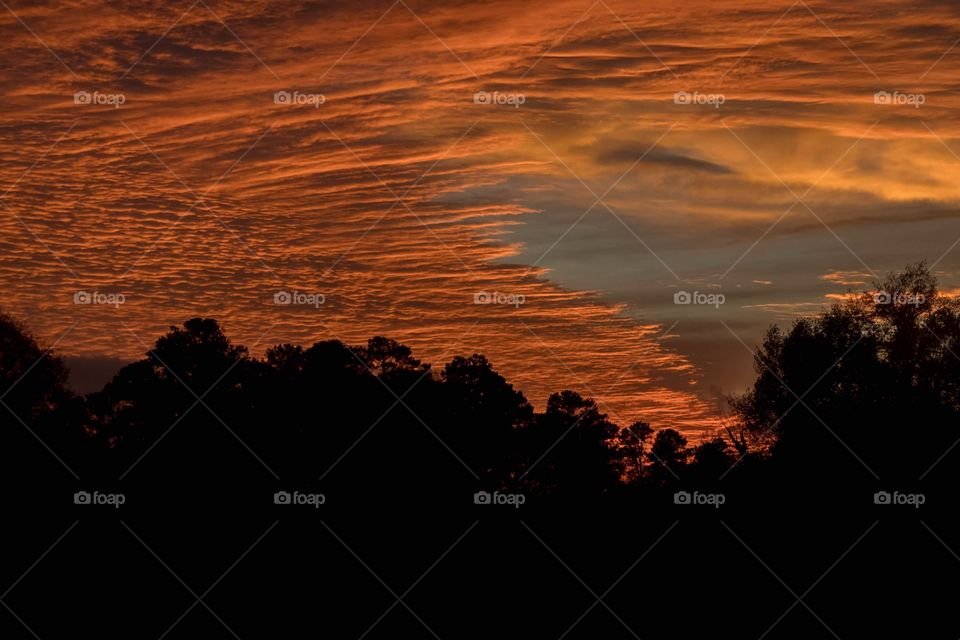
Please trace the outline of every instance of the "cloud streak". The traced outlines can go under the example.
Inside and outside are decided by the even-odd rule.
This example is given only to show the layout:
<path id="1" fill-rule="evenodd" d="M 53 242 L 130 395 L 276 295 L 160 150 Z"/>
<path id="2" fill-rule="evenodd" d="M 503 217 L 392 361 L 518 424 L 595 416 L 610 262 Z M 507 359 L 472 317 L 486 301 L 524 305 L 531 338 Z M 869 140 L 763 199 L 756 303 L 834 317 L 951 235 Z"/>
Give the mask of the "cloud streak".
<path id="1" fill-rule="evenodd" d="M 74 0 L 62 4 L 14 2 L 0 24 L 0 58 L 9 62 L 0 114 L 2 201 L 0 270 L 8 309 L 50 336 L 70 317 L 82 320 L 61 347 L 82 357 L 135 357 L 143 347 L 119 328 L 122 320 L 146 340 L 191 315 L 217 316 L 239 342 L 251 342 L 273 323 L 269 342 L 338 338 L 354 343 L 382 333 L 411 344 L 422 358 L 439 364 L 454 353 L 483 352 L 541 406 L 548 392 L 570 387 L 598 397 L 615 417 L 691 429 L 714 425 L 709 362 L 657 339 L 681 314 L 669 302 L 680 280 L 714 280 L 787 210 L 769 238 L 810 247 L 811 233 L 826 233 L 807 205 L 840 236 L 921 219 L 949 234 L 959 195 L 960 135 L 954 77 L 960 54 L 941 56 L 960 34 L 960 19 L 943 3 L 921 4 L 907 16 L 891 1 L 869 10 L 808 2 L 788 12 L 772 3 L 598 3 L 589 11 L 579 2 L 350 3 L 199 2 L 190 8 L 153 1 L 134 12 L 117 3 Z M 766 239 L 738 265 L 734 276 L 811 305 L 824 298 L 824 264 L 801 267 L 765 259 Z M 125 292 L 122 308 L 73 305 L 74 291 Z M 324 294 L 322 308 L 273 305 L 279 290 Z M 925 95 L 924 107 L 874 104 L 878 90 Z M 725 95 L 722 107 L 675 104 L 677 91 Z M 520 307 L 473 304 L 480 291 L 524 297 Z M 837 274 L 863 270 L 841 246 L 828 265 Z M 476 103 L 480 90 L 523 97 L 523 105 Z M 123 104 L 75 104 L 77 92 L 124 98 Z M 799 310 L 773 298 L 729 309 Z M 308 97 L 296 104 L 274 102 L 280 91 Z"/>

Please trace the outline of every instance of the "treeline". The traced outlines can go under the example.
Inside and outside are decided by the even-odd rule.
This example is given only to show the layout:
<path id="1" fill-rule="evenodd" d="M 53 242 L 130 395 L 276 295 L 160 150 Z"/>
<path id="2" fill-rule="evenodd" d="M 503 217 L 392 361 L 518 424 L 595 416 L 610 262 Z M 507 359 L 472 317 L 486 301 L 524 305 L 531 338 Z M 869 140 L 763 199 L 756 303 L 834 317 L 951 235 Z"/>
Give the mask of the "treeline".
<path id="1" fill-rule="evenodd" d="M 279 344 L 258 359 L 230 341 L 216 320 L 195 318 L 161 336 L 145 357 L 124 367 L 102 390 L 82 398 L 69 391 L 63 360 L 45 351 L 22 324 L 0 315 L 0 377 L 4 475 L 14 478 L 71 477 L 164 486 L 235 486 L 253 483 L 305 483 L 370 494 L 409 491 L 464 494 L 481 489 L 565 498 L 590 498 L 688 486 L 822 484 L 880 479 L 901 482 L 954 475 L 953 447 L 960 436 L 960 307 L 955 299 L 940 294 L 929 268 L 922 264 L 907 268 L 813 318 L 799 320 L 787 331 L 772 326 L 756 353 L 756 381 L 746 393 L 732 399 L 728 427 L 695 444 L 673 429 L 656 429 L 643 421 L 618 426 L 593 401 L 570 389 L 552 395 L 540 413 L 480 355 L 458 356 L 438 370 L 418 360 L 407 346 L 379 336 L 358 347 L 327 340 L 308 347 Z"/>

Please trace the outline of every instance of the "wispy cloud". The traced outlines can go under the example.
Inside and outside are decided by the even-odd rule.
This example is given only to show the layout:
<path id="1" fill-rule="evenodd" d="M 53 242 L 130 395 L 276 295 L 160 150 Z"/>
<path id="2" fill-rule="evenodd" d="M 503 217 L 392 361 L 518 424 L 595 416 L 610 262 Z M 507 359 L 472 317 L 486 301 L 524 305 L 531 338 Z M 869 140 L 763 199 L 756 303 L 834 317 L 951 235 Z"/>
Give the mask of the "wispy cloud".
<path id="1" fill-rule="evenodd" d="M 222 2 L 212 11 L 151 1 L 133 11 L 113 2 L 9 3 L 35 36 L 10 15 L 1 26 L 0 57 L 7 61 L 0 118 L 4 215 L 0 220 L 0 267 L 7 309 L 28 318 L 40 333 L 53 334 L 63 316 L 86 315 L 63 348 L 77 355 L 135 357 L 142 349 L 116 329 L 120 319 L 148 336 L 195 314 L 219 317 L 238 341 L 251 341 L 275 321 L 275 339 L 305 342 L 337 335 L 356 342 L 383 333 L 409 343 L 428 361 L 472 326 L 462 350 L 483 352 L 538 403 L 563 386 L 598 394 L 625 417 L 683 426 L 705 425 L 713 412 L 700 396 L 708 360 L 665 346 L 657 331 L 676 320 L 670 271 L 706 287 L 781 218 L 731 275 L 769 290 L 791 287 L 796 299 L 817 300 L 824 284 L 857 287 L 868 279 L 805 206 L 827 223 L 858 254 L 890 254 L 881 230 L 910 221 L 943 240 L 960 201 L 960 105 L 953 87 L 960 54 L 939 58 L 960 34 L 960 19 L 943 3 L 920 4 L 905 14 L 898 2 L 871 6 L 810 4 L 856 56 L 807 11 L 784 12 L 776 3 L 606 3 L 585 14 L 582 1 L 408 3 L 412 12 L 391 3 Z M 74 307 L 71 292 L 95 288 L 128 293 L 123 309 Z M 322 310 L 274 306 L 271 296 L 277 289 L 324 293 Z M 726 307 L 791 315 L 816 309 L 816 304 L 776 301 Z M 525 297 L 521 307 L 473 304 L 481 290 Z M 875 103 L 879 91 L 924 95 L 924 105 Z M 845 262 L 826 264 L 806 256 L 823 239 Z M 557 364 L 537 341 L 515 339 L 521 319 L 568 367 Z M 675 99 L 678 92 L 707 96 L 702 104 Z"/>

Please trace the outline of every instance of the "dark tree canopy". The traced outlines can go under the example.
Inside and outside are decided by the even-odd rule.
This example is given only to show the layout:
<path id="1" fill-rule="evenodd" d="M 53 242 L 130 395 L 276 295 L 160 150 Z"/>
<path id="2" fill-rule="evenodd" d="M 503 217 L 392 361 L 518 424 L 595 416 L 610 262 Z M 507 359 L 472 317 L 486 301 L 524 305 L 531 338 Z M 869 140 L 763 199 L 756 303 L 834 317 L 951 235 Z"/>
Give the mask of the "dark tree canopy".
<path id="1" fill-rule="evenodd" d="M 918 479 L 957 438 L 957 419 L 960 415 L 960 356 L 960 302 L 939 293 L 930 270 L 921 263 L 874 284 L 873 290 L 855 295 L 816 317 L 797 320 L 788 332 L 771 326 L 755 358 L 756 381 L 750 391 L 732 401 L 737 416 L 758 451 L 776 458 L 779 464 L 794 471 L 803 464 L 811 468 L 811 480 L 862 474 Z"/>
<path id="2" fill-rule="evenodd" d="M 308 346 L 276 344 L 260 360 L 232 342 L 215 319 L 195 318 L 159 337 L 143 359 L 124 366 L 102 390 L 83 398 L 69 392 L 64 362 L 42 348 L 22 325 L 0 314 L 0 376 L 7 473 L 54 467 L 44 447 L 102 477 L 162 477 L 164 483 L 230 483 L 283 477 L 328 484 L 366 495 L 429 490 L 466 496 L 479 488 L 567 498 L 585 498 L 661 491 L 687 485 L 767 486 L 861 481 L 874 475 L 914 481 L 925 473 L 951 477 L 953 465 L 938 462 L 960 436 L 960 302 L 938 292 L 931 270 L 919 263 L 812 317 L 799 319 L 790 328 L 770 327 L 755 355 L 756 380 L 747 392 L 731 400 L 733 415 L 725 431 L 699 436 L 638 421 L 625 427 L 613 423 L 594 400 L 569 389 L 551 395 L 540 413 L 482 355 L 456 356 L 438 371 L 416 358 L 409 347 L 380 335 L 354 347 L 332 339 Z"/>
<path id="3" fill-rule="evenodd" d="M 82 400 L 69 391 L 66 386 L 68 371 L 61 358 L 40 344 L 21 323 L 4 314 L 0 314 L 0 426 L 3 442 L 0 448 L 0 463 L 4 481 L 21 484 L 20 470 L 28 469 L 37 474 L 49 474 L 59 478 L 69 472 L 57 458 L 48 454 L 47 447 L 62 458 L 69 458 L 75 466 L 77 456 L 92 458 L 85 446 L 88 440 L 88 428 Z"/>

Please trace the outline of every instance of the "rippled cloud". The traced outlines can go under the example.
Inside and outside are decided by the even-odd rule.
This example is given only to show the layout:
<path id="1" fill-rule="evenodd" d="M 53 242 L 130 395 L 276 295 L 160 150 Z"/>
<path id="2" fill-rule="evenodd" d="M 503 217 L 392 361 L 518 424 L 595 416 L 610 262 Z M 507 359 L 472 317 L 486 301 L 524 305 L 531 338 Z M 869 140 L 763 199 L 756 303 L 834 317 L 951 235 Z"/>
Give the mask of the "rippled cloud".
<path id="1" fill-rule="evenodd" d="M 749 356 L 724 326 L 755 342 L 767 321 L 820 308 L 839 289 L 919 258 L 937 261 L 951 287 L 960 167 L 956 85 L 960 17 L 949 3 L 846 5 L 825 4 L 612 2 L 206 2 L 184 5 L 75 0 L 68 2 L 10 2 L 0 22 L 0 57 L 6 62 L 0 120 L 3 305 L 52 342 L 78 321 L 56 348 L 82 358 L 134 358 L 166 327 L 198 314 L 219 318 L 233 338 L 261 352 L 273 343 L 337 338 L 356 343 L 378 333 L 406 342 L 424 359 L 439 365 L 459 353 L 483 352 L 540 407 L 549 392 L 570 387 L 598 398 L 615 419 L 694 429 L 716 426 L 717 397 L 749 379 Z M 679 292 L 724 295 L 724 305 L 675 305 Z M 124 296 L 123 304 L 74 304 L 76 292 Z M 300 294 L 293 304 L 275 304 L 277 293 Z"/>

